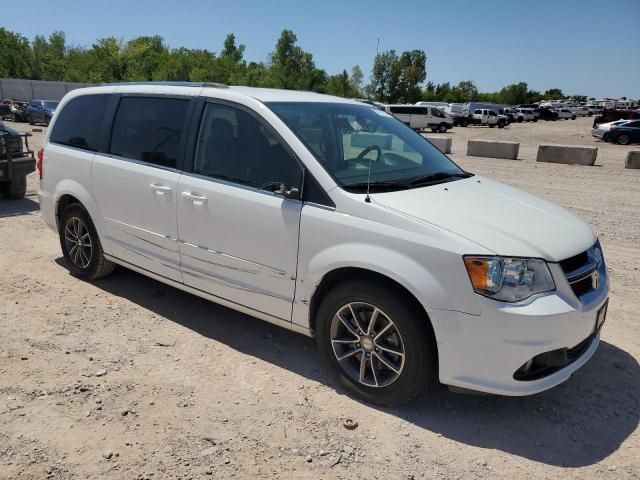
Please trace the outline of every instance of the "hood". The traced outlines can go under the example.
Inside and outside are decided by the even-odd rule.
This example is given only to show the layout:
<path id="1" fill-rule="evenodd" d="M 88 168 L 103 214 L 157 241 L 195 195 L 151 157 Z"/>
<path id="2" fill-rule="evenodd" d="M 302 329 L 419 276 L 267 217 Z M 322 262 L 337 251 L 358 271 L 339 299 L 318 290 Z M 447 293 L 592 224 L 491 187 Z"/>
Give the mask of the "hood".
<path id="1" fill-rule="evenodd" d="M 427 187 L 371 195 L 372 200 L 380 205 L 457 234 L 499 255 L 510 256 L 536 257 L 555 262 L 571 257 L 590 248 L 596 242 L 596 236 L 588 224 L 564 209 L 528 193 L 482 177 L 474 177 Z"/>

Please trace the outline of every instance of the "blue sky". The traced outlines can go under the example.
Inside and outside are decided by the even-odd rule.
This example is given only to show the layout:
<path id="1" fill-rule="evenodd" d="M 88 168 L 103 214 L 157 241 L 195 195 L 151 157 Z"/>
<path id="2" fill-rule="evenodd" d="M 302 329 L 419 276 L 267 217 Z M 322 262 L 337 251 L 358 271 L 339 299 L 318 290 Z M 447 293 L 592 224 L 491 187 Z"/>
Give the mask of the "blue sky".
<path id="1" fill-rule="evenodd" d="M 0 26 L 19 32 L 31 39 L 36 34 L 48 34 L 57 29 L 66 31 L 68 44 L 88 46 L 98 37 L 115 36 L 127 40 L 140 35 L 161 34 L 171 47 L 207 48 L 218 52 L 226 34 L 233 32 L 241 43 L 246 44 L 246 59 L 266 60 L 283 28 L 290 28 L 297 34 L 299 45 L 313 54 L 317 65 L 332 74 L 359 64 L 368 77 L 379 37 L 381 50 L 423 49 L 427 55 L 427 79 L 434 82 L 473 80 L 481 91 L 492 91 L 513 82 L 526 81 L 532 89 L 561 88 L 567 94 L 640 98 L 640 0 L 598 0 L 510 1 L 448 0 L 443 2 L 391 0 L 381 1 L 338 0 L 304 1 L 235 0 L 217 1 L 191 0 L 111 0 L 101 3 L 72 0 L 31 0 L 26 4 L 19 1 L 2 2 Z"/>

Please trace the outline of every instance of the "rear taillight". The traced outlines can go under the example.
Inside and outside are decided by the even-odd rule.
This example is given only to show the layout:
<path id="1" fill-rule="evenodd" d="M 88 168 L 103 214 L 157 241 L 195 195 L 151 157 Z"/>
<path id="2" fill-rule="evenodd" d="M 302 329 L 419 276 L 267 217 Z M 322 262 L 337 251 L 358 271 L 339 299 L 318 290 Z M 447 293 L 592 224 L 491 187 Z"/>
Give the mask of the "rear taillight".
<path id="1" fill-rule="evenodd" d="M 39 175 L 40 181 L 43 177 L 43 158 L 44 152 L 42 148 L 37 151 L 37 161 L 36 165 Z"/>

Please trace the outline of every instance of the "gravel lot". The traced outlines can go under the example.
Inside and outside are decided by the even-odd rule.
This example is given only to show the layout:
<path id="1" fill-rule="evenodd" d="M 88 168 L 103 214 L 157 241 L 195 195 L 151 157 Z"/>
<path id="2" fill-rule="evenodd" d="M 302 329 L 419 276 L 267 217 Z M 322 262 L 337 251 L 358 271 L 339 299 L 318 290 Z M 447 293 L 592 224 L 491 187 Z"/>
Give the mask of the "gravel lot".
<path id="1" fill-rule="evenodd" d="M 338 392 L 319 365 L 313 341 L 200 299 L 121 268 L 104 280 L 89 284 L 70 275 L 65 267 L 56 235 L 46 228 L 38 212 L 36 176 L 30 175 L 27 199 L 0 203 L 0 478 L 126 479 L 149 478 L 372 478 L 377 479 L 486 478 L 613 479 L 640 478 L 640 436 L 637 429 L 640 415 L 640 269 L 640 170 L 624 170 L 624 157 L 631 148 L 594 141 L 590 135 L 591 118 L 514 125 L 502 130 L 483 127 L 457 128 L 445 135 L 454 138 L 452 158 L 466 169 L 516 186 L 562 205 L 586 219 L 598 230 L 611 274 L 611 300 L 602 342 L 594 358 L 566 383 L 546 393 L 524 398 L 458 395 L 441 388 L 402 408 L 373 408 Z M 540 143 L 594 145 L 599 148 L 596 168 L 535 163 L 534 159 Z M 520 161 L 465 157 L 468 138 L 521 141 Z M 354 431 L 343 428 L 343 420 L 349 416 L 360 424 Z M 42 137 L 36 132 L 32 141 L 38 148 Z M 21 123 L 18 128 L 29 132 L 32 128 Z"/>

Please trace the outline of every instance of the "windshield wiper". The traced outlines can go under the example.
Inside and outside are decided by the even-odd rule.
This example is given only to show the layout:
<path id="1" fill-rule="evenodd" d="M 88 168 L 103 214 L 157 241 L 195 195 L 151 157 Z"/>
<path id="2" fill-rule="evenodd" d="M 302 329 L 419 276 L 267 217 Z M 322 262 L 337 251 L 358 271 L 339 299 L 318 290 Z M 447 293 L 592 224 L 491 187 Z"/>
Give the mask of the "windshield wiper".
<path id="1" fill-rule="evenodd" d="M 373 181 L 371 182 L 359 182 L 343 185 L 343 188 L 348 190 L 353 189 L 363 189 L 366 191 L 368 185 L 372 189 L 376 188 L 389 189 L 408 189 L 412 186 L 406 182 L 392 181 Z"/>
<path id="2" fill-rule="evenodd" d="M 413 179 L 408 182 L 409 185 L 414 186 L 422 184 L 432 183 L 453 178 L 468 178 L 474 175 L 466 172 L 457 173 L 441 172 L 437 172 L 432 174 L 420 176 Z"/>

